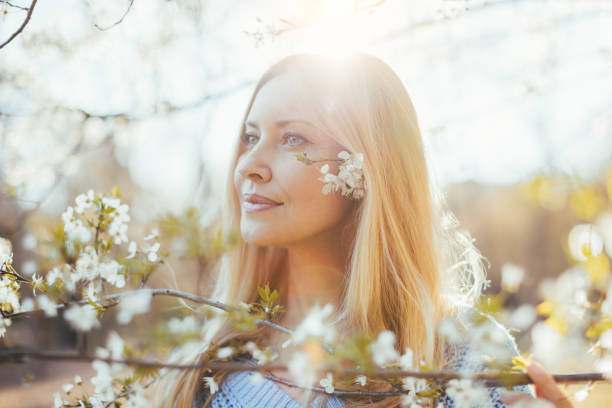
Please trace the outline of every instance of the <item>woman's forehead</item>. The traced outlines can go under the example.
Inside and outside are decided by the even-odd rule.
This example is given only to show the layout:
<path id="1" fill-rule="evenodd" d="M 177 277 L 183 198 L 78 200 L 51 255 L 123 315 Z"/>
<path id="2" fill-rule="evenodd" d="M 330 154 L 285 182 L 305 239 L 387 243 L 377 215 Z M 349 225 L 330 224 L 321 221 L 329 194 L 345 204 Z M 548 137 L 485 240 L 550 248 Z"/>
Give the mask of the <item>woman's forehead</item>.
<path id="1" fill-rule="evenodd" d="M 318 120 L 315 108 L 318 103 L 317 99 L 314 94 L 314 90 L 309 90 L 297 76 L 293 74 L 283 74 L 280 76 L 274 77 L 261 88 L 255 98 L 245 123 L 249 125 L 262 126 L 268 126 L 277 122 L 281 125 L 288 121 L 303 122 L 318 126 Z"/>

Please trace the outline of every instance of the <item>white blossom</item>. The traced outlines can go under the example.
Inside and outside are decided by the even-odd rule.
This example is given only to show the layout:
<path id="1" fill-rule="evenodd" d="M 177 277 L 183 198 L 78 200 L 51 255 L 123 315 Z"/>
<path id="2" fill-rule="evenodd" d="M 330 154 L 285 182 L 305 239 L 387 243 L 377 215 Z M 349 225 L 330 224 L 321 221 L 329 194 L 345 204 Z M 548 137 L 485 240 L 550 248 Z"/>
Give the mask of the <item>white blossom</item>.
<path id="1" fill-rule="evenodd" d="M 150 234 L 145 237 L 144 240 L 146 241 L 157 238 L 159 235 L 159 229 L 157 228 L 153 228 Z"/>
<path id="2" fill-rule="evenodd" d="M 5 311 L 12 312 L 16 312 L 20 310 L 20 304 L 18 295 L 19 285 L 17 282 L 10 279 L 4 275 L 0 275 L 0 308 Z"/>
<path id="3" fill-rule="evenodd" d="M 94 395 L 89 398 L 89 402 L 92 406 L 92 408 L 105 408 L 105 406 L 102 402 L 102 400 L 99 395 Z"/>
<path id="4" fill-rule="evenodd" d="M 296 344 L 300 344 L 306 340 L 310 336 L 320 337 L 324 339 L 325 342 L 333 342 L 336 336 L 336 332 L 333 326 L 324 322 L 324 319 L 331 315 L 333 311 L 333 304 L 328 303 L 321 309 L 317 304 L 311 309 L 306 317 L 297 327 L 291 337 L 292 341 Z"/>
<path id="5" fill-rule="evenodd" d="M 588 396 L 592 387 L 588 384 L 583 387 L 574 393 L 574 398 L 577 402 L 581 402 L 585 400 Z"/>
<path id="6" fill-rule="evenodd" d="M 606 251 L 609 257 L 612 257 L 612 211 L 605 211 L 600 214 L 597 219 L 596 222 L 600 229 L 604 243 Z"/>
<path id="7" fill-rule="evenodd" d="M 91 281 L 87 288 L 87 292 L 85 296 L 89 301 L 96 302 L 98 299 L 97 293 L 99 292 L 101 288 L 96 288 L 95 284 Z"/>
<path id="8" fill-rule="evenodd" d="M 120 199 L 115 197 L 102 197 L 102 203 L 105 207 L 110 208 L 117 209 L 120 205 Z"/>
<path id="9" fill-rule="evenodd" d="M 112 208 L 115 210 L 110 213 L 112 219 L 108 231 L 109 235 L 114 238 L 114 243 L 118 245 L 124 242 L 128 242 L 127 235 L 127 224 L 130 220 L 130 216 L 128 215 L 129 207 L 127 204 L 121 204 L 119 199 L 114 197 L 103 197 L 102 202 L 105 207 Z"/>
<path id="10" fill-rule="evenodd" d="M 0 268 L 6 265 L 11 265 L 13 261 L 13 253 L 0 253 Z"/>
<path id="11" fill-rule="evenodd" d="M 75 281 L 82 280 L 88 280 L 90 281 L 96 279 L 99 275 L 99 259 L 97 254 L 93 246 L 86 246 L 79 256 L 76 262 L 76 270 L 74 276 Z"/>
<path id="12" fill-rule="evenodd" d="M 64 406 L 64 404 L 68 405 L 68 402 L 61 399 L 59 392 L 55 391 L 53 395 L 54 399 L 54 408 L 60 408 Z"/>
<path id="13" fill-rule="evenodd" d="M 219 388 L 213 377 L 212 377 L 207 376 L 203 377 L 206 384 L 209 388 L 210 389 L 210 393 L 213 394 L 217 392 Z"/>
<path id="14" fill-rule="evenodd" d="M 158 256 L 157 251 L 158 251 L 160 247 L 160 242 L 156 242 L 151 245 L 145 244 L 142 248 L 143 252 L 147 255 L 147 259 L 151 262 L 154 262 L 158 260 Z"/>
<path id="15" fill-rule="evenodd" d="M 74 385 L 69 383 L 62 385 L 62 390 L 67 394 L 71 393 L 70 392 L 74 387 Z"/>
<path id="16" fill-rule="evenodd" d="M 75 199 L 76 206 L 75 211 L 80 214 L 86 209 L 91 207 L 93 203 L 94 197 L 94 193 L 92 189 L 91 189 L 86 193 L 85 193 L 78 195 Z"/>
<path id="17" fill-rule="evenodd" d="M 74 304 L 64 312 L 64 317 L 76 331 L 89 331 L 95 327 L 100 327 L 100 323 L 97 319 L 97 311 L 91 304 L 78 305 Z"/>
<path id="18" fill-rule="evenodd" d="M 101 277 L 111 284 L 119 288 L 125 287 L 126 282 L 125 275 L 119 271 L 123 270 L 124 266 L 118 263 L 116 260 L 113 259 L 108 262 L 103 263 L 99 264 L 99 273 Z"/>
<path id="19" fill-rule="evenodd" d="M 90 379 L 91 383 L 95 386 L 95 390 L 96 396 L 101 402 L 108 402 L 114 399 L 115 395 L 113 390 L 112 385 L 113 378 L 111 373 L 110 366 L 106 362 L 99 360 L 94 360 L 92 363 L 93 368 L 96 370 L 96 375 Z"/>
<path id="20" fill-rule="evenodd" d="M 290 374 L 296 383 L 297 385 L 308 388 L 312 387 L 316 380 L 316 371 L 310 361 L 308 354 L 302 351 L 296 351 L 287 365 Z"/>
<path id="21" fill-rule="evenodd" d="M 452 379 L 448 381 L 448 385 L 446 391 L 447 395 L 453 399 L 455 408 L 470 408 L 474 405 L 478 406 L 487 402 L 489 398 L 487 389 L 479 385 L 473 384 L 472 379 Z"/>
<path id="22" fill-rule="evenodd" d="M 411 348 L 407 347 L 405 348 L 405 352 L 399 359 L 399 366 L 400 366 L 402 370 L 407 371 L 414 369 L 414 364 L 413 359 L 414 353 Z"/>
<path id="23" fill-rule="evenodd" d="M 74 381 L 76 385 L 81 385 L 82 383 L 82 378 L 78 375 L 77 374 L 74 378 Z"/>
<path id="24" fill-rule="evenodd" d="M 168 323 L 168 329 L 170 333 L 177 334 L 190 333 L 198 331 L 198 324 L 197 320 L 193 315 L 189 315 L 182 319 L 175 317 L 171 318 Z"/>
<path id="25" fill-rule="evenodd" d="M 36 289 L 38 289 L 42 286 L 43 278 L 35 273 L 32 277 L 32 283 L 33 295 L 36 295 Z"/>
<path id="26" fill-rule="evenodd" d="M 69 206 L 62 215 L 61 217 L 64 223 L 64 230 L 66 234 L 69 241 L 77 240 L 83 243 L 90 241 L 92 237 L 92 233 L 90 228 L 86 227 L 80 219 L 76 218 L 73 207 Z"/>
<path id="27" fill-rule="evenodd" d="M 612 380 L 612 355 L 607 355 L 605 356 L 596 360 L 594 365 L 596 370 L 596 371 L 601 372 L 604 376 L 606 378 L 610 380 Z"/>
<path id="28" fill-rule="evenodd" d="M 109 226 L 109 233 L 114 239 L 114 243 L 118 245 L 124 242 L 128 242 L 127 234 L 128 226 L 124 223 L 120 221 L 116 218 L 111 223 Z"/>
<path id="29" fill-rule="evenodd" d="M 55 266 L 57 267 L 53 267 L 46 275 L 46 279 L 48 287 L 49 286 L 53 285 L 57 280 L 61 280 L 62 276 L 62 273 L 59 267 Z"/>
<path id="30" fill-rule="evenodd" d="M 4 318 L 0 317 L 0 338 L 4 337 L 6 330 L 12 323 L 13 322 L 9 319 Z"/>
<path id="31" fill-rule="evenodd" d="M 271 355 L 259 349 L 253 341 L 250 341 L 245 344 L 245 349 L 250 352 L 252 356 L 257 362 L 260 365 L 266 364 L 268 362 L 273 360 L 278 357 L 278 353 L 272 353 Z"/>
<path id="32" fill-rule="evenodd" d="M 23 312 L 29 312 L 34 310 L 35 308 L 35 303 L 33 299 L 29 297 L 24 299 L 23 300 L 21 303 L 21 307 L 20 311 Z"/>
<path id="33" fill-rule="evenodd" d="M 554 361 L 559 359 L 559 354 L 562 350 L 566 351 L 565 348 L 567 344 L 564 340 L 564 336 L 557 330 L 549 325 L 542 322 L 539 322 L 534 325 L 530 332 L 533 344 L 532 349 L 535 358 L 546 366 L 550 366 Z M 560 355 L 568 355 L 564 353 Z"/>
<path id="34" fill-rule="evenodd" d="M 546 278 L 541 281 L 539 286 L 540 298 L 553 302 L 556 313 L 567 321 L 583 321 L 585 317 L 584 295 L 590 287 L 591 283 L 590 275 L 585 267 L 578 265 L 567 269 L 560 275 L 556 279 Z M 602 304 L 602 313 L 605 307 Z"/>
<path id="35" fill-rule="evenodd" d="M 51 269 L 46 275 L 46 282 L 47 286 L 58 286 L 62 283 L 64 289 L 69 292 L 73 292 L 76 288 L 76 283 L 81 279 L 78 275 L 72 271 L 70 265 L 65 264 L 61 266 L 56 266 Z"/>
<path id="36" fill-rule="evenodd" d="M 612 348 L 612 329 L 606 329 L 601 335 L 599 339 L 599 344 L 600 342 L 601 347 L 611 350 Z"/>
<path id="37" fill-rule="evenodd" d="M 416 408 L 423 408 L 421 407 L 423 406 L 418 403 L 417 398 L 414 393 L 411 393 L 407 394 L 403 394 L 401 398 L 401 406 L 405 407 Z"/>
<path id="38" fill-rule="evenodd" d="M 12 264 L 13 259 L 12 246 L 11 242 L 4 238 L 0 237 L 0 270 L 4 265 L 8 265 Z"/>
<path id="39" fill-rule="evenodd" d="M 98 347 L 95 352 L 96 356 L 102 359 L 106 359 L 111 358 L 111 354 L 109 350 L 106 348 L 102 347 Z"/>
<path id="40" fill-rule="evenodd" d="M 37 262 L 31 259 L 24 262 L 21 267 L 21 271 L 24 275 L 28 276 L 32 276 L 37 270 Z"/>
<path id="41" fill-rule="evenodd" d="M 517 290 L 524 278 L 525 272 L 524 268 L 514 264 L 510 263 L 505 263 L 502 267 L 501 273 L 502 275 L 502 280 L 501 284 L 504 289 L 511 292 L 515 292 Z"/>
<path id="42" fill-rule="evenodd" d="M 330 394 L 334 392 L 333 379 L 332 375 L 331 373 L 327 373 L 326 378 L 321 379 L 320 381 L 320 385 L 325 388 L 325 392 Z"/>
<path id="43" fill-rule="evenodd" d="M 407 391 L 411 393 L 416 395 L 418 393 L 427 389 L 427 380 L 422 378 L 408 377 L 404 377 L 402 380 L 402 388 Z"/>
<path id="44" fill-rule="evenodd" d="M 22 241 L 22 244 L 25 249 L 32 251 L 37 247 L 38 241 L 35 235 L 31 233 L 27 233 L 24 237 Z"/>
<path id="45" fill-rule="evenodd" d="M 568 241 L 570 252 L 573 258 L 578 261 L 587 261 L 590 256 L 597 256 L 603 251 L 603 240 L 600 228 L 598 226 L 591 224 L 578 224 L 572 228 L 568 236 Z"/>
<path id="46" fill-rule="evenodd" d="M 512 327 L 522 330 L 526 330 L 535 320 L 537 316 L 537 311 L 532 305 L 528 304 L 523 304 L 512 312 L 509 318 L 509 322 Z"/>
<path id="47" fill-rule="evenodd" d="M 395 335 L 392 331 L 387 330 L 380 332 L 376 341 L 369 345 L 372 355 L 374 361 L 378 366 L 382 367 L 388 363 L 397 360 L 400 356 L 398 352 L 394 347 L 395 339 Z"/>
<path id="48" fill-rule="evenodd" d="M 217 358 L 222 359 L 228 358 L 229 357 L 234 353 L 234 349 L 233 348 L 228 346 L 229 347 L 223 347 L 218 349 L 217 352 Z"/>
<path id="49" fill-rule="evenodd" d="M 363 154 L 359 153 L 352 155 L 346 151 L 342 151 L 338 153 L 338 157 L 344 161 L 338 166 L 338 175 L 329 173 L 329 164 L 324 164 L 319 171 L 323 174 L 318 180 L 326 183 L 321 191 L 326 195 L 331 192 L 340 190 L 343 196 L 349 197 L 355 199 L 359 199 L 363 197 L 365 191 L 366 185 L 364 178 L 362 167 L 363 161 Z"/>
<path id="50" fill-rule="evenodd" d="M 76 221 L 76 217 L 74 215 L 74 209 L 72 206 L 68 206 L 61 216 L 63 223 L 64 221 L 65 229 L 68 224 L 72 224 Z"/>
<path id="51" fill-rule="evenodd" d="M 452 319 L 448 318 L 445 318 L 439 321 L 438 328 L 439 335 L 443 337 L 451 344 L 456 344 L 462 342 L 463 336 L 458 328 L 456 323 Z"/>
<path id="52" fill-rule="evenodd" d="M 130 259 L 134 257 L 137 251 L 137 249 L 138 247 L 136 242 L 132 240 L 128 246 L 128 255 L 126 258 L 126 259 Z"/>
<path id="53" fill-rule="evenodd" d="M 73 272 L 73 271 L 69 265 L 65 265 L 63 269 L 63 286 L 67 292 L 74 292 L 76 289 L 76 285 L 79 279 L 78 275 L 74 273 Z"/>
<path id="54" fill-rule="evenodd" d="M 146 290 L 139 290 L 134 293 L 123 296 L 119 302 L 119 311 L 117 315 L 117 321 L 121 324 L 128 324 L 134 315 L 148 312 L 152 295 L 150 291 Z"/>
<path id="55" fill-rule="evenodd" d="M 148 401 L 145 395 L 145 389 L 140 383 L 136 382 L 131 385 L 131 392 L 128 397 L 128 399 L 125 405 L 126 408 L 147 408 L 151 407 L 151 402 Z"/>
<path id="56" fill-rule="evenodd" d="M 365 375 L 361 375 L 357 377 L 356 376 L 355 383 L 362 385 L 360 386 L 364 386 L 366 385 L 367 377 Z"/>
<path id="57" fill-rule="evenodd" d="M 37 303 L 39 308 L 43 310 L 46 316 L 50 317 L 57 316 L 57 305 L 53 300 L 49 299 L 46 295 L 42 294 L 37 297 Z"/>
<path id="58" fill-rule="evenodd" d="M 106 349 L 108 350 L 112 359 L 116 360 L 120 360 L 124 357 L 125 343 L 118 333 L 114 331 L 111 331 L 108 336 Z M 111 367 L 115 372 L 123 368 L 123 364 L 113 363 L 118 364 L 117 367 Z"/>

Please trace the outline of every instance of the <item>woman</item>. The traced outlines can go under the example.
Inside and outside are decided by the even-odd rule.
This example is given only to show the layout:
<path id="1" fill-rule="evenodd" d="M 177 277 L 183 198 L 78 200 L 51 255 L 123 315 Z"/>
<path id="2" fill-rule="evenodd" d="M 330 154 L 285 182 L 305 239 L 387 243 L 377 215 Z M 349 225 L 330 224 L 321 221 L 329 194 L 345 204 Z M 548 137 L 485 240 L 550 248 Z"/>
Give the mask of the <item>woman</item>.
<path id="1" fill-rule="evenodd" d="M 456 318 L 479 297 L 485 278 L 480 256 L 469 237 L 457 230 L 457 221 L 446 208 L 429 175 L 415 111 L 402 82 L 384 62 L 361 52 L 338 58 L 306 54 L 288 56 L 269 68 L 258 82 L 246 110 L 232 162 L 227 188 L 227 201 L 221 221 L 226 232 L 239 229 L 242 239 L 239 246 L 221 258 L 212 297 L 227 304 L 251 303 L 257 299 L 257 288 L 267 284 L 279 290 L 281 301 L 286 310 L 279 323 L 288 327 L 296 327 L 313 305 L 333 304 L 337 310 L 333 317 L 339 333 L 358 331 L 375 334 L 387 329 L 394 333 L 397 349 L 412 348 L 415 361 L 462 369 L 461 359 L 449 357 L 446 341 L 437 333 L 438 322 L 446 318 Z M 207 406 L 299 406 L 302 390 L 265 379 L 256 385 L 244 378 L 249 373 L 207 373 L 197 370 L 169 373 L 166 377 L 164 406 L 181 408 Z M 188 363 L 208 361 L 208 344 L 223 345 L 236 338 L 280 346 L 287 336 L 264 327 L 248 335 L 235 330 L 228 322 L 212 319 L 204 330 L 206 337 L 201 345 L 172 360 Z M 331 406 L 400 406 L 402 397 L 340 399 L 333 397 L 316 399 Z M 552 400 L 562 395 L 553 380 L 532 374 L 543 397 Z M 507 399 L 533 398 L 525 385 Z M 340 180 L 337 175 L 348 158 L 357 162 Z M 281 379 L 293 381 L 287 370 L 270 373 Z M 370 390 L 389 391 L 390 385 L 372 384 Z M 273 362 L 286 365 L 290 357 L 282 354 Z M 502 407 L 497 391 L 491 391 L 491 401 Z M 516 352 L 515 343 L 508 334 L 508 345 Z M 211 384 L 211 376 L 220 386 L 218 392 Z M 207 375 L 208 386 L 201 379 Z M 453 404 L 445 399 L 444 406 Z"/>

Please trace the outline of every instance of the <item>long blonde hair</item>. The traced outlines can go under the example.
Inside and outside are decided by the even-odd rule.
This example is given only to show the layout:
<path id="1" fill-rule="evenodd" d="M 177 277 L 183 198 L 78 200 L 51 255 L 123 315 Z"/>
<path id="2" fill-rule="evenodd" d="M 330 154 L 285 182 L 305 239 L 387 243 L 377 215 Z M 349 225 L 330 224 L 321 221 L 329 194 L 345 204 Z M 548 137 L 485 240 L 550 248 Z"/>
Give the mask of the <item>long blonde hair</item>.
<path id="1" fill-rule="evenodd" d="M 302 82 L 299 90 L 312 101 L 320 122 L 348 151 L 364 153 L 363 172 L 368 187 L 355 212 L 356 231 L 346 272 L 344 295 L 339 306 L 339 324 L 346 329 L 375 335 L 382 330 L 392 330 L 396 336 L 396 346 L 401 352 L 406 347 L 413 349 L 415 361 L 444 365 L 444 342 L 436 335 L 439 319 L 455 316 L 461 306 L 472 305 L 479 296 L 486 280 L 481 256 L 468 233 L 458 229 L 459 224 L 448 208 L 428 169 L 421 134 L 412 102 L 401 80 L 386 63 L 371 55 L 355 52 L 340 59 L 316 54 L 302 54 L 287 56 L 270 67 L 257 83 L 245 113 L 239 137 L 245 132 L 245 122 L 257 93 L 271 79 L 286 72 L 297 73 Z M 211 297 L 227 304 L 249 303 L 257 300 L 257 288 L 268 283 L 282 293 L 280 277 L 287 250 L 274 247 L 258 247 L 241 241 L 236 247 L 222 256 L 215 267 L 216 279 Z M 162 394 L 162 406 L 191 408 L 194 395 L 204 373 L 200 370 L 167 372 L 158 388 Z M 188 364 L 207 361 L 206 349 L 213 342 L 218 345 L 246 335 L 233 329 L 228 323 L 217 318 L 205 327 L 206 339 L 173 359 Z M 241 215 L 238 197 L 233 184 L 232 173 L 242 152 L 238 138 L 226 184 L 225 202 L 219 222 L 225 233 L 238 230 Z M 400 406 L 399 396 L 376 400 L 369 398 L 346 400 L 346 405 Z M 389 390 L 383 383 L 379 390 Z M 223 372 L 214 377 L 223 379 Z M 259 330 L 249 336 L 256 337 Z"/>

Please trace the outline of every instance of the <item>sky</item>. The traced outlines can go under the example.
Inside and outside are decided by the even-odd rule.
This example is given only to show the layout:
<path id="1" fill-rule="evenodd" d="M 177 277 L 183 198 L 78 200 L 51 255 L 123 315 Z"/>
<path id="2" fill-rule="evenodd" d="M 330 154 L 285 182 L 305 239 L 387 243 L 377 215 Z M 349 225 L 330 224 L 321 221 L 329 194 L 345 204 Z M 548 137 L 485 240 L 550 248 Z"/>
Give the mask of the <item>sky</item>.
<path id="1" fill-rule="evenodd" d="M 413 100 L 431 167 L 441 186 L 471 181 L 484 184 L 507 185 L 518 183 L 539 172 L 565 172 L 589 179 L 598 176 L 612 155 L 612 1 L 415 1 L 387 0 L 371 14 L 349 15 L 351 2 L 275 1 L 135 1 L 121 22 L 113 26 L 127 10 L 128 1 L 82 1 L 57 0 L 39 2 L 25 31 L 0 52 L 0 170 L 5 180 L 12 184 L 27 183 L 22 198 L 35 201 L 54 183 L 59 171 L 74 175 L 89 163 L 68 158 L 81 135 L 92 149 L 111 132 L 115 157 L 143 190 L 158 197 L 157 207 L 179 211 L 191 202 L 202 164 L 209 173 L 213 191 L 223 191 L 229 156 L 255 82 L 268 66 L 286 54 L 307 51 L 361 50 L 379 56 L 398 73 Z M 0 39 L 6 39 L 23 20 L 24 11 L 0 4 L 9 13 L 0 18 Z M 294 29 L 260 44 L 244 32 L 285 27 L 280 18 L 308 28 Z M 48 201 L 47 211 L 56 212 L 67 202 L 67 186 L 58 186 L 56 193 L 65 196 Z M 77 109 L 96 115 L 126 114 L 131 120 L 91 118 L 84 122 Z M 16 1 L 11 3 L 28 7 L 29 1 Z M 168 105 L 180 108 L 166 115 Z"/>

